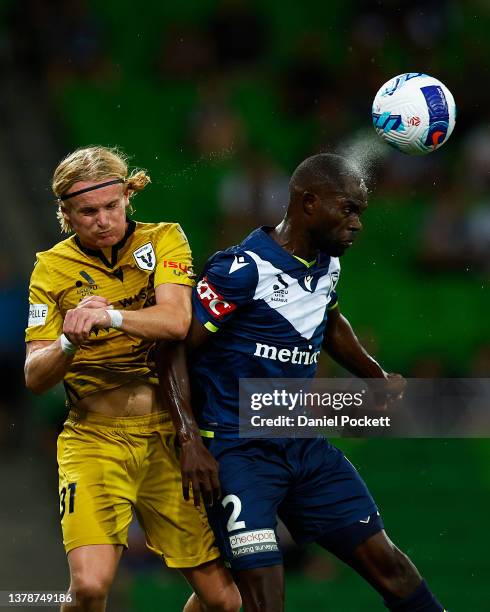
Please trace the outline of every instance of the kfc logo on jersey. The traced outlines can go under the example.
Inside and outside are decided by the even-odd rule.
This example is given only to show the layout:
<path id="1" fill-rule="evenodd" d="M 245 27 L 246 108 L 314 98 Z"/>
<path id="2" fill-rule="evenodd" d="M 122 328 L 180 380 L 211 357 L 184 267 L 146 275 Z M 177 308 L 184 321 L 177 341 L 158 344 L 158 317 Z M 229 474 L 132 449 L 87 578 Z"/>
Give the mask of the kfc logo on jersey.
<path id="1" fill-rule="evenodd" d="M 213 317 L 219 319 L 234 311 L 238 307 L 234 304 L 225 300 L 216 290 L 205 276 L 197 285 L 197 293 L 202 304 Z"/>
<path id="2" fill-rule="evenodd" d="M 146 271 L 153 271 L 155 267 L 156 261 L 155 253 L 151 242 L 139 247 L 139 248 L 133 252 L 133 256 L 137 265 L 139 269 Z"/>

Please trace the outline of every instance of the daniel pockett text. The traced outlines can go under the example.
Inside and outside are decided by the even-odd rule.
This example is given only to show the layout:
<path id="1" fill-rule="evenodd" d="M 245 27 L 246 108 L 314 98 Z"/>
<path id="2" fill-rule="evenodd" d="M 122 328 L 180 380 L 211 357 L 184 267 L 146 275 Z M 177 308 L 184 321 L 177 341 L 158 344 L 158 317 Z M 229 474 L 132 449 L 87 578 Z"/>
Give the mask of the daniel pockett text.
<path id="1" fill-rule="evenodd" d="M 319 435 L 353 437 L 478 437 L 490 435 L 490 379 L 407 379 L 404 391 L 393 395 L 386 380 L 338 379 L 320 379 L 240 379 L 239 414 L 239 435 L 244 438 L 315 437 Z"/>
<path id="2" fill-rule="evenodd" d="M 270 392 L 252 392 L 250 406 L 252 411 L 257 411 L 250 418 L 251 426 L 255 428 L 271 427 L 292 428 L 311 428 L 367 427 L 390 427 L 390 416 L 371 417 L 366 415 L 355 416 L 337 413 L 331 416 L 324 414 L 317 416 L 312 415 L 320 410 L 330 409 L 339 412 L 346 409 L 355 408 L 361 408 L 366 395 L 366 389 L 355 392 L 317 392 L 300 390 L 293 392 L 282 389 L 275 389 Z M 262 416 L 263 407 L 275 409 L 281 413 L 276 416 Z M 282 414 L 285 410 L 289 414 Z"/>

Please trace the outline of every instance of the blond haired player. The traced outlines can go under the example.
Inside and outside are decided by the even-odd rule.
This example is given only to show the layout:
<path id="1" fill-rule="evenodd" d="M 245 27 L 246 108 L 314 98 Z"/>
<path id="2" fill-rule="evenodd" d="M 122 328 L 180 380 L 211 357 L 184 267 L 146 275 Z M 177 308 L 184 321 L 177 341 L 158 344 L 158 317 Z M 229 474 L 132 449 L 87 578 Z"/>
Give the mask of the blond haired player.
<path id="1" fill-rule="evenodd" d="M 237 610 L 240 606 L 240 595 L 221 561 L 199 500 L 201 494 L 208 503 L 218 495 L 217 465 L 202 444 L 192 414 L 181 410 L 172 412 L 173 425 L 158 389 L 151 355 L 155 340 L 176 341 L 185 338 L 191 319 L 192 262 L 188 242 L 178 223 L 137 223 L 126 218 L 131 196 L 144 188 L 150 179 L 143 170 L 129 175 L 126 159 L 116 150 L 103 147 L 87 147 L 68 155 L 54 171 L 52 187 L 59 203 L 58 216 L 63 230 L 75 233 L 47 251 L 38 253 L 30 284 L 30 315 L 26 332 L 27 352 L 25 367 L 26 386 L 39 394 L 63 380 L 70 412 L 58 442 L 58 455 L 61 522 L 71 577 L 70 590 L 77 602 L 74 610 L 102 611 L 126 541 L 133 508 L 145 532 L 149 548 L 164 558 L 169 567 L 179 568 L 196 592 L 187 602 L 185 610 Z M 195 504 L 185 500 L 188 496 L 191 481 Z M 176 434 L 180 443 L 180 464 L 175 448 Z"/>

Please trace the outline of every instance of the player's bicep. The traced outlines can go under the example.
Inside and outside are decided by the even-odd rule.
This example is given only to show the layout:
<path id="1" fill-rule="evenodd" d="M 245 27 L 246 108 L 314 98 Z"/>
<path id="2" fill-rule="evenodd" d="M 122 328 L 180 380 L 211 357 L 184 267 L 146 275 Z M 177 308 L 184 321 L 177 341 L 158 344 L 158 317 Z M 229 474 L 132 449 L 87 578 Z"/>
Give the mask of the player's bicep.
<path id="1" fill-rule="evenodd" d="M 44 260 L 41 257 L 37 262 L 32 273 L 29 288 L 29 312 L 27 326 L 25 333 L 25 338 L 26 342 L 48 341 L 54 341 L 62 333 L 63 323 L 63 317 L 59 308 L 56 291 L 52 288 L 53 278 L 51 271 Z"/>
<path id="2" fill-rule="evenodd" d="M 338 331 L 341 328 L 344 318 L 340 311 L 340 309 L 337 301 L 335 301 L 335 306 L 328 309 L 327 321 L 324 334 L 322 345 L 325 350 L 328 347 L 332 338 Z"/>
<path id="3" fill-rule="evenodd" d="M 327 322 L 327 329 L 336 325 L 340 320 L 342 316 L 340 310 L 340 306 L 339 308 L 338 302 L 336 302 L 334 307 L 328 309 Z"/>
<path id="4" fill-rule="evenodd" d="M 192 310 L 191 299 L 192 289 L 190 286 L 171 283 L 166 283 L 155 287 L 155 297 L 157 305 L 164 305 L 172 309 L 176 317 L 181 316 L 185 317 L 190 321 Z"/>
<path id="5" fill-rule="evenodd" d="M 209 263 L 193 292 L 193 314 L 210 332 L 215 332 L 231 319 L 239 309 L 244 307 L 253 300 L 258 276 L 256 266 L 252 259 L 247 255 L 224 252 L 215 255 Z"/>
<path id="6" fill-rule="evenodd" d="M 191 296 L 192 290 L 190 286 L 171 283 L 167 283 L 159 285 L 155 288 L 155 297 L 157 306 L 164 306 L 165 312 L 161 315 L 168 317 L 170 312 L 174 320 L 174 323 L 178 323 L 182 328 L 183 337 L 185 336 L 189 327 L 191 321 L 192 313 Z"/>
<path id="7" fill-rule="evenodd" d="M 210 326 L 213 328 L 208 331 L 217 331 L 221 325 L 228 321 L 238 306 L 237 301 L 225 298 L 223 290 L 216 287 L 207 275 L 200 279 L 193 293 L 192 299 L 194 316 L 198 319 L 203 326 Z"/>

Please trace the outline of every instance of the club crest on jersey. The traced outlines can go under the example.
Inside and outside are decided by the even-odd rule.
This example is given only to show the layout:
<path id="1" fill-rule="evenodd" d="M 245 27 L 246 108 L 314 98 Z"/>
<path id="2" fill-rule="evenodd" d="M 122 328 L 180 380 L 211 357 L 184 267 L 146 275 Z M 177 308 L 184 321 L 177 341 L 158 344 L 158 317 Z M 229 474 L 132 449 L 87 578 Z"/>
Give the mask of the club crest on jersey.
<path id="1" fill-rule="evenodd" d="M 133 252 L 133 256 L 137 265 L 139 269 L 146 271 L 154 271 L 156 263 L 156 259 L 154 250 L 153 246 L 151 242 L 150 242 L 140 247 Z"/>
<path id="2" fill-rule="evenodd" d="M 224 299 L 208 280 L 207 277 L 202 277 L 204 278 L 197 283 L 197 293 L 200 301 L 206 310 L 216 319 L 220 319 L 232 312 L 236 309 L 236 305 Z"/>

